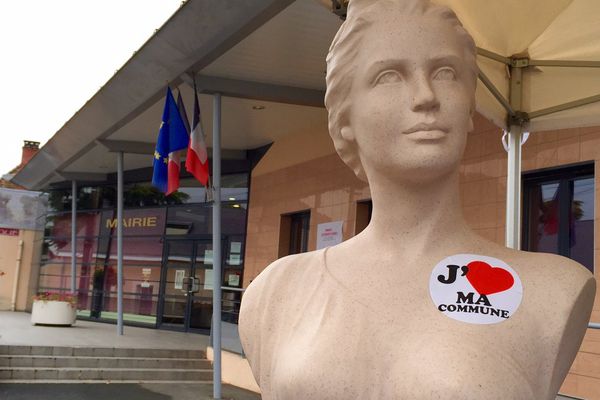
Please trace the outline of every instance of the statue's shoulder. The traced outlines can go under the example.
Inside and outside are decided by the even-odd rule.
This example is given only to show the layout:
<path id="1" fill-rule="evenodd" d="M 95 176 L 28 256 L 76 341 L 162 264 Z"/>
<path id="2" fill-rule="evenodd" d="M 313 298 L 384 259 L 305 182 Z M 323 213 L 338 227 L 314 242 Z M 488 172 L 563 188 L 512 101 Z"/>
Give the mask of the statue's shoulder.
<path id="1" fill-rule="evenodd" d="M 258 301 L 259 298 L 267 298 L 272 301 L 271 296 L 279 294 L 286 294 L 298 287 L 302 287 L 304 282 L 314 276 L 314 274 L 322 268 L 322 263 L 323 255 L 321 250 L 291 255 L 278 259 L 273 262 L 262 271 L 249 285 L 246 289 L 244 296 L 245 301 L 250 302 Z"/>
<path id="2" fill-rule="evenodd" d="M 547 295 L 551 298 L 562 301 L 567 306 L 579 296 L 583 293 L 589 294 L 590 290 L 595 294 L 595 278 L 589 270 L 577 262 L 568 258 L 554 254 L 519 251 L 515 254 L 515 264 L 521 269 L 520 273 L 525 275 L 526 280 L 539 289 L 539 292 Z"/>
<path id="3" fill-rule="evenodd" d="M 523 299 L 522 307 L 527 308 L 528 312 L 544 318 L 552 326 L 545 329 L 556 329 L 560 331 L 564 329 L 563 324 L 573 312 L 580 313 L 584 304 L 592 305 L 595 294 L 596 286 L 595 278 L 588 269 L 577 262 L 565 257 L 554 254 L 512 250 L 513 249 L 502 248 L 497 256 L 508 264 L 518 273 L 523 285 Z"/>
<path id="4" fill-rule="evenodd" d="M 545 344 L 544 351 L 546 355 L 549 369 L 547 375 L 550 380 L 550 393 L 556 393 L 565 378 L 576 355 L 586 332 L 594 301 L 596 290 L 596 280 L 590 271 L 579 263 L 568 258 L 552 254 L 519 252 L 522 279 L 524 286 L 524 299 L 529 297 L 527 314 L 529 320 L 536 324 L 542 334 L 539 338 Z"/>
<path id="5" fill-rule="evenodd" d="M 321 251 L 317 251 L 283 257 L 273 262 L 254 279 L 246 289 L 243 295 L 240 310 L 238 328 L 241 342 L 255 378 L 262 390 L 266 390 L 270 384 L 270 377 L 269 373 L 274 355 L 278 334 L 289 328 L 288 319 L 300 292 L 307 289 L 307 284 L 316 283 L 319 278 L 314 274 L 321 266 Z"/>

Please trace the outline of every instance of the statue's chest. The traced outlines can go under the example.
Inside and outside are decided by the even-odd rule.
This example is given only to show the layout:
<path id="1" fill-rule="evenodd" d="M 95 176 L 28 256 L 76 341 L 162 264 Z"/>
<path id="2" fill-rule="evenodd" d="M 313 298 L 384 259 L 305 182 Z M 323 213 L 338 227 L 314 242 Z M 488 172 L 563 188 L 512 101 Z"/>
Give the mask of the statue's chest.
<path id="1" fill-rule="evenodd" d="M 289 334 L 282 338 L 274 355 L 276 359 L 271 372 L 273 396 L 264 399 L 458 399 L 476 399 L 499 398 L 522 399 L 543 398 L 531 391 L 526 372 L 509 341 L 500 339 L 503 335 L 499 326 L 498 335 L 488 328 L 485 332 L 480 327 L 458 324 L 442 315 L 440 319 L 435 308 L 430 309 L 427 302 L 418 302 L 402 309 L 373 309 L 370 305 L 330 294 L 314 296 L 301 313 L 291 317 Z"/>

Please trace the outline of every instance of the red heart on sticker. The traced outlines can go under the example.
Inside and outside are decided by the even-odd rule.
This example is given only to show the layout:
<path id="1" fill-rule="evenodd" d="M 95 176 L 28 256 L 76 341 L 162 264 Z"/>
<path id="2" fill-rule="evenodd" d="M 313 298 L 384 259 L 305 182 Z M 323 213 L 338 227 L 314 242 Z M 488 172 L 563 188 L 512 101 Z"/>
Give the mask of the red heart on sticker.
<path id="1" fill-rule="evenodd" d="M 500 267 L 493 267 L 482 261 L 472 261 L 467 265 L 468 269 L 466 276 L 468 280 L 477 292 L 482 295 L 488 295 L 508 290 L 514 285 L 514 278 L 510 272 Z"/>

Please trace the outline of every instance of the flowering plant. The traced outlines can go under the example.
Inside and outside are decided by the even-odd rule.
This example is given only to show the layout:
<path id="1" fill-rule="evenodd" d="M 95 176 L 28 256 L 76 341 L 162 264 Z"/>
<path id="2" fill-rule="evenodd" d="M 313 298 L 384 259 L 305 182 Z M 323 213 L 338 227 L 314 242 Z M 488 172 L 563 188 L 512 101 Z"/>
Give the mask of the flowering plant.
<path id="1" fill-rule="evenodd" d="M 77 304 L 77 294 L 70 293 L 56 292 L 43 292 L 36 295 L 32 297 L 34 301 L 52 301 L 67 302 L 74 306 Z"/>

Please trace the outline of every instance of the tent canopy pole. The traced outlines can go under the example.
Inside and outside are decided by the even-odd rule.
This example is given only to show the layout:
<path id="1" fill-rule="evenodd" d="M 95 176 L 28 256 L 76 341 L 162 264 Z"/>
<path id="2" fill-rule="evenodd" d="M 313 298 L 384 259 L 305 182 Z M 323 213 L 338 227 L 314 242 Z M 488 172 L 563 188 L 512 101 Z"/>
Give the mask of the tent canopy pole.
<path id="1" fill-rule="evenodd" d="M 520 249 L 521 190 L 521 155 L 523 128 L 523 122 L 517 124 L 514 118 L 509 115 L 507 124 L 509 128 L 508 137 L 508 157 L 507 180 L 506 221 L 505 237 L 506 246 L 515 249 Z M 522 110 L 522 68 L 517 66 L 511 66 L 510 83 L 510 103 L 513 109 L 518 110 Z"/>
<path id="2" fill-rule="evenodd" d="M 592 96 L 584 98 L 570 102 L 551 107 L 528 113 L 530 119 L 536 118 L 558 112 L 567 110 L 578 107 L 597 102 L 600 102 L 600 94 L 598 95 Z"/>
<path id="3" fill-rule="evenodd" d="M 515 111 L 512 107 L 509 101 L 502 94 L 496 87 L 493 83 L 485 74 L 482 70 L 479 70 L 478 76 L 480 80 L 492 94 L 497 101 L 501 104 L 510 116 L 515 116 Z"/>

